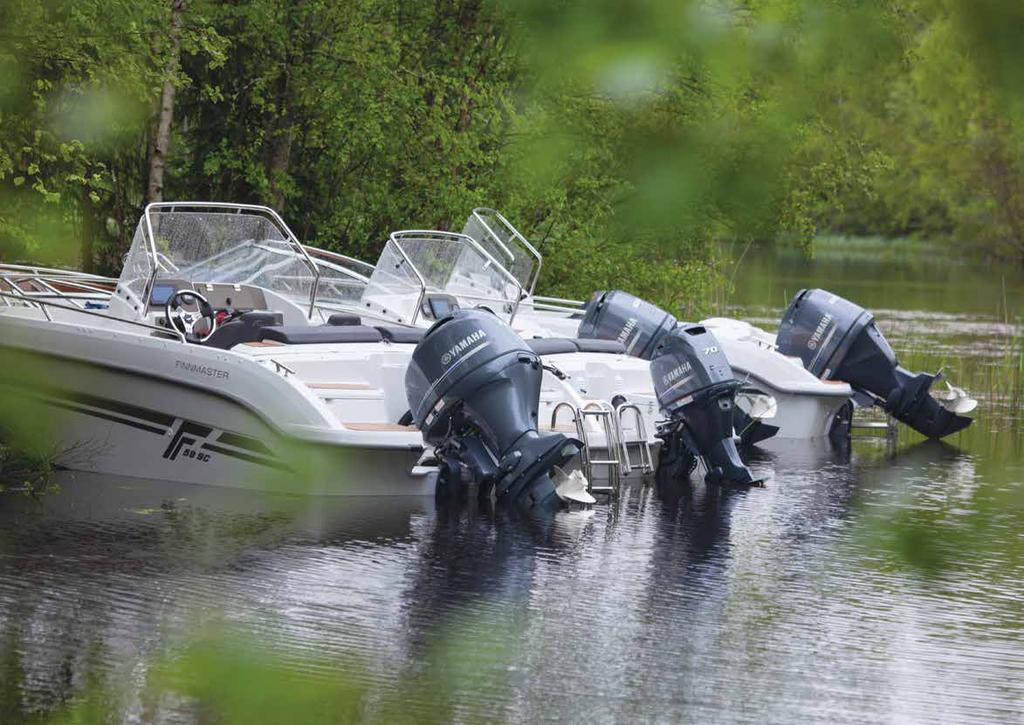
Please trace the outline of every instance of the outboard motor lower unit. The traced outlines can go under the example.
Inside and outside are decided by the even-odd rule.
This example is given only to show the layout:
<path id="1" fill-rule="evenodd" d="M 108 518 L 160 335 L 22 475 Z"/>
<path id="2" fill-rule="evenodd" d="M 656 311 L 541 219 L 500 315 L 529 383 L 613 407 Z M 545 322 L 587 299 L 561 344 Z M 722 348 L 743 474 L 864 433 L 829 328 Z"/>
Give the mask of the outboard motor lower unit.
<path id="1" fill-rule="evenodd" d="M 899 366 L 895 353 L 876 326 L 873 315 L 856 304 L 822 289 L 806 289 L 798 292 L 785 311 L 777 336 L 777 349 L 783 354 L 800 358 L 805 368 L 820 378 L 846 382 L 859 392 L 867 395 L 892 416 L 930 438 L 940 438 L 967 427 L 973 420 L 948 409 L 928 393 L 938 375 L 910 372 Z"/>
<path id="2" fill-rule="evenodd" d="M 664 464 L 682 466 L 687 474 L 692 469 L 697 457 L 703 459 L 708 470 L 707 481 L 741 484 L 759 483 L 740 459 L 735 443 L 733 421 L 736 393 L 741 384 L 733 378 L 730 366 L 715 337 L 701 325 L 679 326 L 663 337 L 651 363 L 655 392 L 662 410 L 669 416 L 669 422 L 658 432 L 664 442 L 661 456 Z"/>
<path id="3" fill-rule="evenodd" d="M 479 482 L 482 494 L 494 490 L 498 499 L 530 505 L 555 505 L 558 501 L 549 473 L 553 466 L 564 464 L 580 451 L 581 443 L 558 433 L 538 433 L 537 422 L 542 372 L 540 359 L 509 326 L 487 311 L 458 310 L 434 323 L 414 350 L 406 375 L 406 392 L 413 419 L 440 460 L 439 492 L 474 481 Z"/>

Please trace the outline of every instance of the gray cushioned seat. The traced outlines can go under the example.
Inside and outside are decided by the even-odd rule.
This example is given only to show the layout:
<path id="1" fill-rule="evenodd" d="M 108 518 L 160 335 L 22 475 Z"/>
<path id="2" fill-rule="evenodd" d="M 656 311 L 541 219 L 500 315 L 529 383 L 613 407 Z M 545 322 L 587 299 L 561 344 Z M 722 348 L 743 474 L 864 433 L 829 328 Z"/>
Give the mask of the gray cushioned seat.
<path id="1" fill-rule="evenodd" d="M 573 353 L 580 351 L 574 339 L 566 338 L 538 338 L 526 340 L 526 344 L 538 355 L 547 355 Z"/>
<path id="2" fill-rule="evenodd" d="M 581 352 L 596 352 L 616 354 L 626 354 L 626 347 L 620 342 L 616 340 L 590 339 L 576 339 L 575 341 Z"/>
<path id="3" fill-rule="evenodd" d="M 327 322 L 328 325 L 337 326 L 357 326 L 362 324 L 361 318 L 355 314 L 347 313 L 335 313 L 330 315 Z"/>
<path id="4" fill-rule="evenodd" d="M 382 336 L 380 332 L 372 327 L 347 325 L 341 326 L 308 326 L 286 325 L 288 326 L 268 327 L 262 329 L 259 340 L 279 342 L 286 344 L 322 344 L 345 343 L 376 342 L 382 341 Z"/>
<path id="5" fill-rule="evenodd" d="M 384 339 L 390 342 L 400 344 L 418 344 L 422 339 L 426 331 L 420 328 L 397 326 L 382 326 L 378 325 L 373 327 L 380 332 Z"/>

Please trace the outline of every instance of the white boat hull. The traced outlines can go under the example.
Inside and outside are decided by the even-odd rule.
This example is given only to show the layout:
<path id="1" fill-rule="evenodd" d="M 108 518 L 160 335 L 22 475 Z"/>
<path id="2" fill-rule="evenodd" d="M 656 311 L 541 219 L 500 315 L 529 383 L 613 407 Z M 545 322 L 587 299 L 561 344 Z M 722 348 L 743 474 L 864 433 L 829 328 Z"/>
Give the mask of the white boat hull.
<path id="1" fill-rule="evenodd" d="M 431 495 L 434 491 L 434 474 L 416 466 L 424 451 L 419 433 L 380 436 L 317 425 L 318 401 L 267 368 L 241 355 L 110 331 L 5 315 L 0 321 L 0 356 L 5 364 L 3 416 L 18 435 L 31 437 L 26 443 L 58 465 L 75 470 L 152 479 L 309 494 L 354 495 Z M 167 371 L 182 370 L 181 362 L 190 367 L 176 379 Z"/>

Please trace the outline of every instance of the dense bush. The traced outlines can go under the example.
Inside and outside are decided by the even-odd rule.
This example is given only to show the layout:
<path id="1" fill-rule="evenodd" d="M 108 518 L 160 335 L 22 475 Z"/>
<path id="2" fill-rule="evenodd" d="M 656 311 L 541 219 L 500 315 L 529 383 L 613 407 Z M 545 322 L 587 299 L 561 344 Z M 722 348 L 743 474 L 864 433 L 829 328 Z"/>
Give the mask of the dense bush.
<path id="1" fill-rule="evenodd" d="M 9 0 L 0 7 L 0 221 L 0 255 L 116 270 L 144 202 L 158 198 L 264 202 L 279 208 L 305 241 L 373 259 L 390 229 L 414 227 L 458 228 L 474 205 L 498 206 L 543 245 L 549 260 L 542 291 L 583 297 L 593 286 L 624 286 L 690 313 L 708 307 L 722 283 L 714 253 L 716 239 L 809 244 L 817 232 L 944 237 L 973 242 L 988 253 L 1024 259 L 1024 201 L 1021 127 L 1024 9 L 1000 0 L 872 0 L 862 3 L 779 0 L 604 2 L 445 0 L 431 4 L 375 0 L 254 0 L 244 3 L 209 0 Z"/>

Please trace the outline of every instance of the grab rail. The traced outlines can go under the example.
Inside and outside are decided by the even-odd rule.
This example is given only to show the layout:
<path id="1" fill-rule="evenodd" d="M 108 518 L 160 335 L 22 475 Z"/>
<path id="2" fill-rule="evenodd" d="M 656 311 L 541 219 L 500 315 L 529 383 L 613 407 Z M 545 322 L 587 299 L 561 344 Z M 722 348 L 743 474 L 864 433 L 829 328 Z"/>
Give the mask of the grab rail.
<path id="1" fill-rule="evenodd" d="M 621 445 L 616 432 L 614 413 L 608 404 L 603 401 L 590 403 L 582 409 L 568 401 L 562 401 L 554 406 L 551 416 L 551 428 L 555 429 L 560 411 L 565 407 L 570 411 L 581 445 L 581 466 L 588 483 L 588 492 L 617 493 L 620 485 L 620 471 L 621 461 L 614 455 Z M 584 422 L 586 417 L 593 417 L 601 419 L 606 437 L 606 447 L 609 457 L 604 460 L 596 460 L 591 457 L 591 449 L 589 439 Z M 607 466 L 609 473 L 609 486 L 595 486 L 593 482 L 593 466 Z"/>
<path id="2" fill-rule="evenodd" d="M 69 270 L 57 268 L 50 268 L 33 265 L 26 265 L 7 263 L 0 263 L 0 271 L 6 271 L 8 270 L 20 273 L 26 273 L 36 276 L 59 277 L 71 277 L 106 282 L 114 284 L 118 281 L 114 278 L 112 278 L 76 270 Z"/>
<path id="3" fill-rule="evenodd" d="M 14 295 L 0 291 L 0 297 L 7 299 L 12 299 L 32 305 L 38 305 L 48 321 L 54 321 L 46 307 L 52 307 L 66 310 L 81 314 L 93 316 L 123 324 L 136 326 L 155 331 L 161 334 L 176 338 L 183 343 L 187 342 L 184 334 L 177 329 L 161 327 L 133 320 L 129 320 L 102 313 L 97 311 L 75 306 L 60 304 L 46 299 Z"/>
<path id="4" fill-rule="evenodd" d="M 638 440 L 632 443 L 638 446 L 638 465 L 642 474 L 648 474 L 654 471 L 653 457 L 641 410 L 635 403 L 622 403 L 615 408 L 617 416 L 623 461 L 622 466 L 623 472 L 626 476 L 631 473 L 633 468 L 628 448 L 631 443 L 627 441 L 623 432 L 624 427 L 623 418 L 625 413 L 633 412 Z"/>

